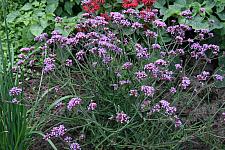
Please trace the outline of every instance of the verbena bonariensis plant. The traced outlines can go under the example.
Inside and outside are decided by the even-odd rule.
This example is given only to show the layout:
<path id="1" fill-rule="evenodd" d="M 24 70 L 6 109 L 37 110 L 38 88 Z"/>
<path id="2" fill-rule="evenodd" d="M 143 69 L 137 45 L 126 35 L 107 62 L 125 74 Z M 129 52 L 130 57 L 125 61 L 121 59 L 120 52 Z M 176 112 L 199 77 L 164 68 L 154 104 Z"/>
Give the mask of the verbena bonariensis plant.
<path id="1" fill-rule="evenodd" d="M 51 129 L 51 131 L 46 133 L 45 139 L 60 138 L 70 145 L 70 149 L 93 148 L 102 148 L 106 149 L 111 148 L 125 149 L 138 148 L 154 149 L 163 148 L 181 148 L 184 142 L 187 142 L 194 137 L 202 137 L 206 131 L 210 131 L 216 114 L 220 111 L 223 105 L 221 105 L 217 112 L 210 115 L 203 121 L 192 121 L 187 111 L 196 110 L 205 101 L 210 99 L 209 95 L 214 85 L 214 80 L 223 80 L 223 76 L 211 71 L 208 71 L 206 67 L 214 58 L 219 57 L 219 47 L 216 45 L 204 43 L 204 39 L 213 37 L 213 34 L 204 29 L 196 31 L 184 24 L 175 24 L 169 27 L 163 22 L 157 18 L 158 10 L 146 11 L 148 10 L 139 11 L 132 9 L 128 9 L 121 12 L 112 12 L 106 17 L 96 16 L 86 13 L 76 27 L 76 32 L 67 37 L 62 36 L 59 32 L 53 31 L 50 36 L 44 33 L 34 39 L 42 44 L 39 48 L 34 51 L 33 48 L 23 48 L 20 61 L 18 61 L 23 63 L 17 63 L 18 70 L 23 65 L 35 66 L 35 62 L 43 60 L 42 77 L 46 77 L 51 82 L 47 84 L 54 87 L 51 83 L 58 84 L 57 92 L 60 87 L 64 92 L 64 96 L 57 100 L 48 107 L 48 114 L 55 106 L 54 116 L 60 120 L 60 124 Z M 62 111 L 59 115 L 55 111 Z M 33 59 L 38 56 L 38 60 Z"/>

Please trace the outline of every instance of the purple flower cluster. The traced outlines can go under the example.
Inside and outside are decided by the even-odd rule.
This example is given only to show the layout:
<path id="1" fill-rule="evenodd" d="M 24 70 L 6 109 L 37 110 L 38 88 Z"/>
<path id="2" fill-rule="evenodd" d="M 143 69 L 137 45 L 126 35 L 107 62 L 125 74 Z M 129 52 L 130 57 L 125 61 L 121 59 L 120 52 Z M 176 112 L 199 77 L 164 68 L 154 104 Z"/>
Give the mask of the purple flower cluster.
<path id="1" fill-rule="evenodd" d="M 153 96 L 155 92 L 155 91 L 154 87 L 150 86 L 143 85 L 142 87 L 141 85 L 141 91 L 145 93 L 144 94 L 147 96 L 149 96 L 153 97 Z"/>
<path id="2" fill-rule="evenodd" d="M 223 81 L 224 77 L 218 74 L 215 74 L 214 76 L 216 80 L 221 81 Z"/>
<path id="3" fill-rule="evenodd" d="M 132 68 L 133 64 L 134 63 L 128 62 L 127 62 L 123 64 L 122 67 L 124 69 L 128 70 Z"/>
<path id="4" fill-rule="evenodd" d="M 124 14 L 122 14 L 118 12 L 110 12 L 110 16 L 112 19 L 113 23 L 117 23 L 116 24 L 128 27 L 132 25 L 130 21 L 127 19 L 126 20 Z M 139 25 L 140 27 L 140 24 Z"/>
<path id="5" fill-rule="evenodd" d="M 35 47 L 31 46 L 33 47 L 29 47 L 21 48 L 20 51 L 22 52 L 26 52 L 26 53 L 31 51 L 34 50 Z"/>
<path id="6" fill-rule="evenodd" d="M 67 59 L 66 62 L 65 66 L 66 65 L 68 67 L 72 66 L 73 62 L 72 59 Z"/>
<path id="7" fill-rule="evenodd" d="M 206 52 L 210 50 L 213 52 L 211 53 L 217 56 L 219 52 L 220 51 L 219 46 L 212 44 L 205 44 L 201 45 L 198 43 L 193 43 L 191 46 L 191 48 L 193 51 L 192 50 L 191 55 L 192 57 L 197 59 L 202 57 L 205 58 L 207 57 Z"/>
<path id="8" fill-rule="evenodd" d="M 132 89 L 129 91 L 129 95 L 132 96 L 137 97 L 138 95 L 138 91 L 134 89 Z"/>
<path id="9" fill-rule="evenodd" d="M 61 17 L 57 16 L 55 19 L 56 23 L 61 23 L 63 19 Z"/>
<path id="10" fill-rule="evenodd" d="M 51 72 L 54 71 L 55 67 L 56 67 L 54 63 L 56 61 L 52 58 L 48 57 L 49 58 L 45 58 L 44 61 L 44 65 L 43 72 L 46 74 Z"/>
<path id="11" fill-rule="evenodd" d="M 191 19 L 192 17 L 192 12 L 189 10 L 184 10 L 186 11 L 182 11 L 180 15 L 186 17 L 187 19 Z"/>
<path id="12" fill-rule="evenodd" d="M 138 18 L 143 19 L 145 23 L 146 22 L 150 22 L 154 20 L 155 20 L 156 16 L 156 13 L 157 15 L 158 11 L 153 11 L 155 10 L 150 11 L 146 10 L 142 10 L 140 13 L 139 15 L 138 13 Z"/>
<path id="13" fill-rule="evenodd" d="M 188 86 L 190 86 L 191 82 L 189 78 L 184 76 L 183 78 L 182 76 L 182 80 L 180 85 L 183 89 L 187 89 Z"/>
<path id="14" fill-rule="evenodd" d="M 176 92 L 176 88 L 172 87 L 170 89 L 170 93 L 175 94 Z"/>
<path id="15" fill-rule="evenodd" d="M 44 33 L 40 34 L 40 35 L 35 37 L 34 40 L 35 41 L 41 42 L 47 40 L 48 38 L 48 34 L 47 33 Z"/>
<path id="16" fill-rule="evenodd" d="M 12 96 L 17 96 L 21 94 L 22 93 L 22 89 L 18 87 L 14 87 L 9 90 L 9 95 Z"/>
<path id="17" fill-rule="evenodd" d="M 53 127 L 50 133 L 47 133 L 44 137 L 45 140 L 47 140 L 53 137 L 60 137 L 64 136 L 67 129 L 66 129 L 64 125 L 60 125 L 57 127 Z"/>
<path id="18" fill-rule="evenodd" d="M 152 44 L 153 51 L 154 50 L 160 50 L 161 48 L 162 47 L 158 44 Z"/>
<path id="19" fill-rule="evenodd" d="M 136 79 L 138 80 L 142 80 L 147 78 L 147 74 L 143 71 L 139 71 L 135 73 Z"/>
<path id="20" fill-rule="evenodd" d="M 140 59 L 144 59 L 149 58 L 149 54 L 147 50 L 147 48 L 143 48 L 140 44 L 136 44 L 135 46 L 136 50 L 136 56 Z"/>
<path id="21" fill-rule="evenodd" d="M 81 148 L 79 144 L 77 143 L 71 143 L 70 146 L 70 150 L 81 150 Z"/>
<path id="22" fill-rule="evenodd" d="M 72 111 L 73 108 L 81 104 L 82 103 L 82 99 L 77 97 L 76 98 L 72 98 L 68 103 L 67 105 L 67 109 L 70 111 Z"/>
<path id="23" fill-rule="evenodd" d="M 209 77 L 210 73 L 209 72 L 203 71 L 201 74 L 197 75 L 197 79 L 200 81 L 206 81 Z"/>
<path id="24" fill-rule="evenodd" d="M 88 106 L 88 110 L 91 111 L 95 110 L 97 107 L 97 103 L 96 103 L 92 101 L 91 101 L 89 105 Z"/>
<path id="25" fill-rule="evenodd" d="M 143 33 L 145 33 L 146 37 L 157 38 L 158 36 L 159 35 L 155 32 L 148 30 L 147 30 Z"/>
<path id="26" fill-rule="evenodd" d="M 154 22 L 153 20 L 153 24 L 157 27 L 162 28 L 168 26 L 165 24 L 166 23 L 159 20 L 155 20 Z"/>
<path id="27" fill-rule="evenodd" d="M 166 31 L 172 35 L 178 38 L 176 39 L 179 40 L 186 38 L 185 37 L 185 32 L 190 30 L 192 29 L 188 26 L 183 24 L 178 24 L 180 25 L 169 26 Z"/>
<path id="28" fill-rule="evenodd" d="M 125 123 L 129 122 L 129 119 L 130 117 L 122 111 L 123 112 L 118 112 L 115 119 L 116 119 L 117 122 L 121 123 Z"/>
<path id="29" fill-rule="evenodd" d="M 175 127 L 180 127 L 182 124 L 181 120 L 180 120 L 176 114 L 177 110 L 176 107 L 172 106 L 170 106 L 170 103 L 166 100 L 161 100 L 160 102 L 155 104 L 152 108 L 148 114 L 151 115 L 156 112 L 164 111 L 165 115 L 168 116 L 172 116 L 174 118 L 175 122 Z"/>

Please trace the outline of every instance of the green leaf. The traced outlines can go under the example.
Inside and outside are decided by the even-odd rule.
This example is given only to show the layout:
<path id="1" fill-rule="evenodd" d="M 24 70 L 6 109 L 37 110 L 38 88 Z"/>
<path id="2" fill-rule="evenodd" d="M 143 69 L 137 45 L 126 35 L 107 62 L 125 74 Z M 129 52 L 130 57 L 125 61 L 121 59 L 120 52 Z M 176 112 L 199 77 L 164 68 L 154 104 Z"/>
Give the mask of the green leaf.
<path id="1" fill-rule="evenodd" d="M 47 7 L 46 5 L 45 11 L 48 13 L 53 13 L 56 9 L 57 8 L 59 3 L 58 0 L 48 0 L 47 3 Z"/>
<path id="2" fill-rule="evenodd" d="M 44 29 L 41 25 L 37 24 L 36 25 L 32 25 L 30 28 L 31 33 L 35 36 L 36 36 L 40 35 L 43 31 Z"/>
<path id="3" fill-rule="evenodd" d="M 7 15 L 6 19 L 8 23 L 12 23 L 20 14 L 20 12 L 19 11 L 15 11 Z"/>
<path id="4" fill-rule="evenodd" d="M 166 0 L 158 0 L 158 1 L 154 3 L 154 7 L 156 8 L 160 8 L 159 9 L 164 7 L 165 3 L 166 5 Z"/>
<path id="5" fill-rule="evenodd" d="M 57 7 L 56 11 L 55 9 L 55 13 L 57 16 L 61 16 L 62 12 L 63 12 L 62 7 Z"/>
<path id="6" fill-rule="evenodd" d="M 163 21 L 167 20 L 168 18 L 174 15 L 178 15 L 180 13 L 180 9 L 178 8 L 174 5 L 173 5 L 169 7 L 170 8 L 166 10 L 165 13 L 164 18 L 163 16 Z"/>
<path id="7" fill-rule="evenodd" d="M 196 30 L 205 29 L 209 29 L 209 24 L 208 22 L 204 20 L 205 19 L 198 15 L 196 16 L 195 16 L 191 19 L 181 19 L 180 18 L 179 23 L 184 23 L 190 26 L 194 29 Z"/>
<path id="8" fill-rule="evenodd" d="M 78 5 L 82 2 L 80 0 L 75 0 L 76 4 Z"/>
<path id="9" fill-rule="evenodd" d="M 195 2 L 189 5 L 189 7 L 193 9 L 192 11 L 194 16 L 198 13 L 200 12 L 201 4 L 197 2 Z"/>
<path id="10" fill-rule="evenodd" d="M 213 20 L 214 22 L 210 24 L 210 30 L 216 29 L 220 29 L 224 27 L 220 20 L 216 19 L 218 18 L 216 17 L 212 15 L 211 15 L 208 20 L 209 20 L 210 23 L 210 20 Z"/>
<path id="11" fill-rule="evenodd" d="M 27 3 L 19 10 L 27 11 L 31 9 L 32 9 L 32 4 L 28 3 Z"/>
<path id="12" fill-rule="evenodd" d="M 175 3 L 182 5 L 186 5 L 186 0 L 176 0 Z"/>
<path id="13" fill-rule="evenodd" d="M 66 2 L 65 3 L 64 8 L 69 15 L 72 15 L 72 9 L 74 4 L 72 2 L 68 1 Z"/>
<path id="14" fill-rule="evenodd" d="M 48 20 L 44 18 L 41 18 L 40 21 L 41 26 L 45 29 L 48 25 Z"/>
<path id="15" fill-rule="evenodd" d="M 224 12 L 217 13 L 217 14 L 221 20 L 225 21 L 225 12 L 223 11 Z"/>
<path id="16" fill-rule="evenodd" d="M 216 8 L 216 12 L 219 13 L 223 11 L 224 9 L 224 5 L 217 5 Z"/>

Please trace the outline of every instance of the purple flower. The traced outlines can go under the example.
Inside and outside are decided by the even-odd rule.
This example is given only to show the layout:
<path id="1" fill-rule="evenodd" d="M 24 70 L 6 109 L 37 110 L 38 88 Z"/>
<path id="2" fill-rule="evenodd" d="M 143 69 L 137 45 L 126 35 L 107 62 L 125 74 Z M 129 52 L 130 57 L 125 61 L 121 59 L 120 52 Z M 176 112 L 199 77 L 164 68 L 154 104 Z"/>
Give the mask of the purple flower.
<path id="1" fill-rule="evenodd" d="M 18 62 L 16 63 L 18 66 L 22 66 L 20 65 L 24 64 L 25 60 L 20 60 L 22 59 L 18 60 Z"/>
<path id="2" fill-rule="evenodd" d="M 131 27 L 135 29 L 139 28 L 143 28 L 143 24 L 142 24 L 138 22 L 134 22 Z"/>
<path id="3" fill-rule="evenodd" d="M 44 73 L 48 73 L 52 72 L 55 68 L 55 63 L 54 65 L 55 60 L 53 58 L 47 57 L 49 58 L 45 58 L 44 61 L 44 66 L 43 71 Z"/>
<path id="4" fill-rule="evenodd" d="M 122 123 L 127 123 L 128 122 L 130 117 L 122 111 L 122 112 L 117 113 L 116 120 L 117 122 Z"/>
<path id="5" fill-rule="evenodd" d="M 158 36 L 157 33 L 149 30 L 145 31 L 146 38 L 147 37 L 156 38 Z"/>
<path id="6" fill-rule="evenodd" d="M 200 8 L 200 12 L 203 13 L 205 13 L 205 8 Z"/>
<path id="7" fill-rule="evenodd" d="M 44 33 L 40 34 L 40 35 L 35 37 L 34 40 L 35 41 L 41 42 L 47 40 L 48 38 L 48 34 L 47 33 Z"/>
<path id="8" fill-rule="evenodd" d="M 151 71 L 156 69 L 157 68 L 155 64 L 153 63 L 148 63 L 150 64 L 146 64 L 144 67 L 145 70 Z"/>
<path id="9" fill-rule="evenodd" d="M 106 64 L 110 63 L 113 59 L 111 56 L 104 56 L 102 61 L 105 65 Z"/>
<path id="10" fill-rule="evenodd" d="M 62 18 L 58 16 L 55 18 L 55 20 L 57 23 L 61 23 L 62 22 Z"/>
<path id="11" fill-rule="evenodd" d="M 138 95 L 138 91 L 134 89 L 133 89 L 129 91 L 129 95 L 132 96 L 137 97 Z"/>
<path id="12" fill-rule="evenodd" d="M 157 65 L 161 65 L 163 66 L 167 65 L 167 62 L 166 61 L 162 59 L 159 59 L 155 61 L 156 66 Z"/>
<path id="13" fill-rule="evenodd" d="M 22 59 L 26 57 L 24 54 L 19 54 L 18 57 L 20 59 Z"/>
<path id="14" fill-rule="evenodd" d="M 200 81 L 206 81 L 210 74 L 209 72 L 203 71 L 201 74 L 197 75 L 197 79 Z"/>
<path id="15" fill-rule="evenodd" d="M 79 144 L 77 143 L 73 143 L 71 144 L 70 145 L 70 150 L 81 150 L 81 148 Z"/>
<path id="16" fill-rule="evenodd" d="M 174 116 L 175 120 L 175 126 L 176 128 L 181 126 L 182 124 L 181 120 L 177 117 L 177 115 Z"/>
<path id="17" fill-rule="evenodd" d="M 91 101 L 89 105 L 88 106 L 88 110 L 91 111 L 95 110 L 97 107 L 97 103 L 96 103 L 92 101 Z"/>
<path id="18" fill-rule="evenodd" d="M 81 104 L 82 100 L 81 98 L 75 97 L 77 98 L 73 98 L 68 102 L 67 107 L 67 108 L 70 112 L 75 106 L 76 108 L 76 106 Z"/>
<path id="19" fill-rule="evenodd" d="M 175 66 L 177 70 L 182 69 L 182 66 L 179 64 L 175 64 Z"/>
<path id="20" fill-rule="evenodd" d="M 166 27 L 166 24 L 163 22 L 159 20 L 155 20 L 154 22 L 153 20 L 153 24 L 157 27 L 161 27 L 159 28 Z"/>
<path id="21" fill-rule="evenodd" d="M 15 97 L 13 100 L 12 98 L 12 103 L 17 104 L 19 104 L 20 100 L 19 102 Z"/>
<path id="22" fill-rule="evenodd" d="M 187 18 L 187 19 L 191 19 L 192 17 L 192 12 L 190 10 L 186 10 L 181 12 L 181 16 L 183 16 Z"/>
<path id="23" fill-rule="evenodd" d="M 136 56 L 140 59 L 144 59 L 149 58 L 149 55 L 147 51 L 147 48 L 143 48 L 140 44 L 137 43 L 135 46 L 136 50 Z"/>
<path id="24" fill-rule="evenodd" d="M 184 55 L 184 50 L 182 49 L 176 49 L 176 52 L 182 55 Z"/>
<path id="25" fill-rule="evenodd" d="M 138 80 L 142 80 L 146 78 L 147 78 L 147 74 L 143 71 L 139 71 L 135 73 L 136 77 Z"/>
<path id="26" fill-rule="evenodd" d="M 180 36 L 176 36 L 176 38 L 175 39 L 178 44 L 182 44 L 183 42 L 183 38 Z"/>
<path id="27" fill-rule="evenodd" d="M 66 129 L 64 125 L 60 125 L 57 127 L 53 127 L 53 128 L 49 134 L 47 134 L 48 139 L 47 137 L 48 140 L 49 138 L 50 137 L 60 137 L 64 136 L 67 129 Z"/>
<path id="28" fill-rule="evenodd" d="M 84 58 L 85 52 L 82 50 L 80 50 L 80 51 L 76 53 L 76 59 L 80 61 L 80 60 L 84 60 Z"/>
<path id="29" fill-rule="evenodd" d="M 29 52 L 35 49 L 33 48 L 35 47 L 29 47 L 31 48 L 28 47 L 26 48 L 21 48 L 20 51 L 23 52 Z"/>
<path id="30" fill-rule="evenodd" d="M 170 93 L 175 94 L 176 92 L 176 88 L 172 87 L 170 89 Z"/>
<path id="31" fill-rule="evenodd" d="M 217 79 L 215 80 L 222 81 L 223 81 L 224 77 L 218 74 L 216 74 L 213 76 Z"/>
<path id="32" fill-rule="evenodd" d="M 16 96 L 21 94 L 22 93 L 22 89 L 18 87 L 14 87 L 9 90 L 9 95 L 12 96 Z"/>
<path id="33" fill-rule="evenodd" d="M 64 138 L 64 140 L 65 142 L 70 143 L 73 139 L 71 137 L 67 136 Z"/>
<path id="34" fill-rule="evenodd" d="M 152 48 L 155 50 L 160 50 L 161 48 L 162 47 L 158 44 L 152 44 Z"/>
<path id="35" fill-rule="evenodd" d="M 153 97 L 153 96 L 155 92 L 155 91 L 154 87 L 150 86 L 146 86 L 145 85 L 141 86 L 141 91 L 145 93 L 144 94 L 147 96 L 149 96 Z"/>
<path id="36" fill-rule="evenodd" d="M 125 62 L 127 63 L 124 63 L 122 67 L 123 69 L 127 69 L 128 70 L 132 68 L 133 64 L 134 63 L 129 62 Z"/>
<path id="37" fill-rule="evenodd" d="M 165 70 L 160 72 L 161 74 L 161 80 L 172 81 L 173 77 L 172 78 L 173 72 L 171 71 Z"/>
<path id="38" fill-rule="evenodd" d="M 126 84 L 130 84 L 132 82 L 129 80 L 123 80 L 119 81 L 119 84 L 122 85 Z"/>
<path id="39" fill-rule="evenodd" d="M 66 62 L 66 64 L 65 65 L 69 67 L 72 66 L 72 62 L 73 63 L 71 59 L 67 59 Z"/>
<path id="40" fill-rule="evenodd" d="M 182 77 L 182 80 L 180 86 L 184 89 L 186 89 L 191 83 L 190 79 L 187 77 Z"/>

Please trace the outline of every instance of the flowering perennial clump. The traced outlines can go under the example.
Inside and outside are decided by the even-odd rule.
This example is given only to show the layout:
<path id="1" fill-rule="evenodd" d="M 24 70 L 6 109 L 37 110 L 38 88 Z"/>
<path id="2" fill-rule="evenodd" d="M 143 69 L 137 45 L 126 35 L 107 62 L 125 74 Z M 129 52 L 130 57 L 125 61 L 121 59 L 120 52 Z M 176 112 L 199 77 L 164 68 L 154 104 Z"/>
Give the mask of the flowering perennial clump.
<path id="1" fill-rule="evenodd" d="M 94 143 L 91 138 L 92 134 L 110 132 L 114 133 L 122 133 L 120 136 L 127 135 L 122 132 L 127 132 L 127 126 L 134 124 L 140 125 L 140 131 L 143 124 L 153 129 L 146 124 L 149 117 L 153 124 L 155 119 L 161 124 L 161 120 L 172 123 L 176 128 L 186 126 L 185 119 L 180 115 L 183 110 L 176 106 L 183 101 L 183 95 L 187 94 L 197 97 L 194 89 L 197 89 L 196 80 L 205 83 L 211 79 L 223 81 L 224 77 L 218 73 L 203 71 L 207 69 L 202 68 L 201 72 L 196 72 L 192 62 L 196 64 L 209 63 L 214 59 L 218 57 L 220 50 L 218 46 L 213 44 L 209 44 L 201 41 L 214 36 L 207 30 L 203 29 L 199 30 L 195 30 L 187 25 L 174 22 L 169 26 L 164 22 L 158 18 L 158 10 L 152 9 L 144 9 L 140 11 L 136 9 L 132 9 L 142 3 L 148 7 L 153 4 L 156 0 L 123 0 L 122 6 L 127 9 L 120 12 L 113 12 L 98 16 L 91 14 L 98 10 L 106 2 L 103 0 L 83 0 L 82 5 L 87 13 L 83 14 L 73 33 L 68 36 L 64 36 L 58 31 L 53 31 L 50 35 L 42 34 L 34 39 L 43 44 L 40 48 L 39 56 L 43 63 L 43 71 L 47 77 L 55 71 L 58 72 L 58 66 L 64 66 L 68 69 L 61 69 L 69 74 L 79 72 L 79 77 L 82 76 L 80 88 L 83 94 L 99 101 L 83 101 L 80 97 L 73 98 L 68 101 L 66 106 L 69 117 L 75 117 L 78 121 L 78 130 L 87 131 L 90 136 L 89 140 Z M 63 126 L 52 128 L 51 132 L 46 134 L 46 139 L 53 137 L 63 137 L 71 149 L 81 149 L 81 147 L 77 142 L 68 137 L 64 137 L 66 130 Z M 19 67 L 25 64 L 26 54 L 32 51 L 29 49 L 23 49 L 20 56 Z M 70 52 L 70 56 L 62 59 L 62 60 L 55 56 L 58 49 L 63 52 Z M 185 11 L 180 14 L 185 17 L 191 18 L 191 11 Z M 15 89 L 10 92 L 10 95 L 18 95 L 21 91 Z M 79 106 L 79 110 L 75 114 L 72 110 Z M 92 123 L 83 125 L 86 120 Z M 163 35 L 168 38 L 165 43 Z M 63 102 L 58 105 L 64 107 Z M 122 126 L 126 130 L 120 130 Z M 60 17 L 56 21 L 60 22 Z M 74 82 L 71 78 L 70 82 Z M 110 120 L 114 119 L 114 123 Z"/>

